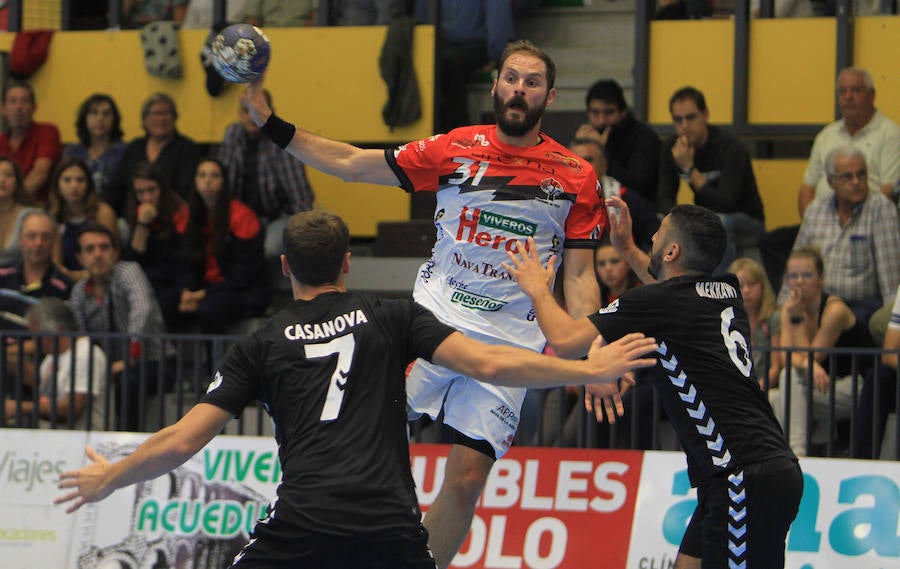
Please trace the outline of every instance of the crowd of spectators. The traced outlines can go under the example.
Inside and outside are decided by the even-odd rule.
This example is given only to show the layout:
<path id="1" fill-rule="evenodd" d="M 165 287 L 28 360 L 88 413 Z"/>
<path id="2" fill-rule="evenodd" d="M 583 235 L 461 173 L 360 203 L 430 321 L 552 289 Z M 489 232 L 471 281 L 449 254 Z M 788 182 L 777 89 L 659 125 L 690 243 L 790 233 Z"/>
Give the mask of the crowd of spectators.
<path id="1" fill-rule="evenodd" d="M 242 107 L 210 157 L 202 157 L 201 147 L 177 130 L 178 103 L 164 92 L 149 94 L 140 109 L 143 135 L 125 142 L 117 103 L 112 96 L 98 92 L 85 99 L 76 113 L 77 142 L 63 147 L 57 126 L 35 121 L 36 97 L 29 83 L 13 81 L 3 91 L 2 111 L 7 127 L 0 135 L 0 308 L 4 329 L 127 333 L 136 339 L 103 352 L 103 365 L 119 376 L 118 426 L 138 428 L 136 403 L 155 388 L 152 382 L 133 383 L 139 377 L 163 377 L 172 348 L 159 338 L 137 340 L 141 335 L 180 331 L 223 333 L 240 320 L 265 314 L 272 295 L 267 278 L 281 248 L 281 232 L 290 214 L 312 208 L 314 197 L 303 166 L 263 136 Z M 569 148 L 595 168 L 605 196 L 623 199 L 631 213 L 634 242 L 647 251 L 662 216 L 674 205 L 680 189 L 687 188 L 694 202 L 718 213 L 728 232 L 728 248 L 718 270 L 736 273 L 750 320 L 757 377 L 781 420 L 790 417 L 791 444 L 797 454 L 812 454 L 840 433 L 822 433 L 820 412 L 831 382 L 837 386 L 838 421 L 854 413 L 881 428 L 890 407 L 871 393 L 894 393 L 896 358 L 830 361 L 828 347 L 897 347 L 896 293 L 900 282 L 900 232 L 896 190 L 900 175 L 900 126 L 875 109 L 875 83 L 863 68 L 841 70 L 836 83 L 841 118 L 817 135 L 798 194 L 801 225 L 765 234 L 764 210 L 747 148 L 725 128 L 712 125 L 703 91 L 688 85 L 671 94 L 669 107 L 675 134 L 665 140 L 630 113 L 621 85 L 606 78 L 592 85 L 585 96 L 586 121 L 570 135 Z M 438 96 L 441 131 L 469 123 L 464 86 L 474 73 L 489 67 L 497 49 L 514 36 L 515 2 L 453 3 L 440 3 L 443 28 Z M 352 25 L 385 24 L 406 13 L 427 19 L 428 3 L 385 0 L 334 2 L 328 15 L 318 14 L 319 2 L 229 1 L 227 18 L 270 27 L 329 24 Z M 542 437 L 547 444 L 583 444 L 576 430 L 585 424 L 575 388 L 545 396 Z M 125 19 L 133 28 L 162 17 L 198 27 L 212 26 L 212 1 L 125 2 Z M 652 393 L 639 385 L 627 391 L 628 409 L 643 409 L 641 418 L 618 432 L 600 429 L 586 438 L 598 445 L 649 448 Z M 639 281 L 611 242 L 596 249 L 597 274 L 606 306 Z M 879 443 L 871 428 L 855 429 L 855 455 L 876 457 Z M 687 9 L 688 17 L 706 14 L 706 3 L 665 3 L 668 12 Z M 66 299 L 77 329 L 59 307 L 37 302 L 46 297 Z M 78 338 L 64 350 L 84 351 Z M 785 348 L 801 348 L 786 357 Z"/>

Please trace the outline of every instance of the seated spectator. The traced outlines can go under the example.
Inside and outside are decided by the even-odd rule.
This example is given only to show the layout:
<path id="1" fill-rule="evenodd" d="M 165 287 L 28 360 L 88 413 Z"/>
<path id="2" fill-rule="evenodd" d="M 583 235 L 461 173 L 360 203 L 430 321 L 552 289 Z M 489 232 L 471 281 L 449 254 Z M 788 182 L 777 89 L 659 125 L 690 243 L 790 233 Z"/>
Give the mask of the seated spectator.
<path id="1" fill-rule="evenodd" d="M 141 114 L 145 136 L 135 139 L 128 143 L 121 163 L 110 183 L 109 202 L 119 217 L 127 217 L 124 209 L 131 174 L 140 162 L 149 162 L 157 166 L 167 179 L 171 188 L 186 199 L 193 187 L 193 177 L 198 162 L 199 154 L 196 144 L 189 138 L 182 135 L 177 131 L 176 122 L 178 115 L 175 102 L 169 95 L 157 92 L 146 99 L 142 105 Z"/>
<path id="2" fill-rule="evenodd" d="M 802 184 L 798 190 L 798 206 L 801 219 L 814 198 L 833 195 L 832 188 L 828 182 L 826 159 L 829 153 L 836 148 L 848 145 L 856 148 L 864 154 L 867 170 L 867 180 L 870 193 L 880 192 L 893 201 L 897 199 L 892 186 L 900 180 L 900 126 L 876 109 L 874 81 L 867 70 L 857 67 L 848 67 L 839 72 L 836 86 L 837 102 L 842 118 L 825 126 L 815 137 Z M 760 242 L 760 253 L 773 286 L 780 286 L 783 268 L 800 226 L 779 227 L 766 234 Z M 890 304 L 886 304 L 886 310 L 890 310 Z"/>
<path id="3" fill-rule="evenodd" d="M 184 19 L 189 0 L 123 0 L 122 7 L 122 12 L 124 20 L 124 27 L 133 29 L 140 28 L 149 23 L 161 20 L 171 20 L 180 25 Z"/>
<path id="4" fill-rule="evenodd" d="M 109 203 L 109 185 L 124 155 L 125 147 L 122 130 L 120 125 L 121 119 L 117 104 L 108 94 L 93 94 L 82 103 L 79 109 L 76 122 L 76 132 L 80 142 L 65 148 L 65 156 L 73 156 L 83 159 L 89 166 L 97 193 L 101 200 Z"/>
<path id="5" fill-rule="evenodd" d="M 214 22 L 214 4 L 215 0 L 190 0 L 182 26 L 184 29 L 209 29 L 219 22 Z M 228 22 L 238 22 L 242 20 L 246 12 L 247 5 L 250 0 L 228 0 L 226 4 L 225 20 Z"/>
<path id="6" fill-rule="evenodd" d="M 888 415 L 897 410 L 896 390 L 897 384 L 898 354 L 894 353 L 882 353 L 881 358 L 881 366 L 866 373 L 857 403 L 856 413 L 857 427 L 854 431 L 853 457 L 865 459 L 878 458 L 883 442 Z M 883 350 L 900 351 L 900 286 L 898 286 L 889 323 L 882 344 Z"/>
<path id="7" fill-rule="evenodd" d="M 105 225 L 90 221 L 82 227 L 78 239 L 80 261 L 89 274 L 73 287 L 70 302 L 80 329 L 87 332 L 114 332 L 123 336 L 115 340 L 100 340 L 105 352 L 112 361 L 111 370 L 116 376 L 117 425 L 124 430 L 140 430 L 145 420 L 141 412 L 147 397 L 162 391 L 171 384 L 172 376 L 166 369 L 167 346 L 158 335 L 166 332 L 160 309 L 146 276 L 136 262 L 120 261 L 117 235 Z"/>
<path id="8" fill-rule="evenodd" d="M 859 320 L 847 304 L 838 296 L 825 292 L 824 263 L 818 251 L 812 247 L 793 250 L 786 268 L 786 281 L 789 293 L 781 309 L 781 344 L 790 348 L 815 348 L 811 363 L 808 351 L 792 352 L 786 365 L 791 367 L 789 384 L 786 369 L 780 373 L 779 388 L 770 390 L 769 397 L 776 415 L 782 425 L 788 425 L 790 446 L 797 456 L 807 456 L 812 450 L 808 445 L 808 437 L 815 446 L 834 440 L 834 433 L 828 432 L 829 422 L 830 389 L 835 391 L 835 421 L 850 419 L 853 398 L 853 358 L 851 354 L 837 354 L 833 360 L 826 350 L 835 348 L 872 347 L 866 324 Z M 786 409 L 788 397 L 783 392 L 790 388 L 790 407 Z M 813 416 L 806 414 L 810 404 L 811 390 Z M 857 370 L 862 371 L 863 361 L 857 359 Z"/>
<path id="9" fill-rule="evenodd" d="M 577 139 L 570 144 L 569 149 L 575 154 L 589 163 L 595 170 L 605 197 L 618 196 L 627 204 L 633 221 L 632 228 L 634 240 L 642 250 L 650 250 L 652 236 L 658 228 L 659 222 L 653 209 L 645 207 L 649 203 L 641 198 L 639 194 L 622 185 L 619 180 L 608 174 L 608 160 L 604 146 L 594 138 Z"/>
<path id="10" fill-rule="evenodd" d="M 603 147 L 608 164 L 607 171 L 609 175 L 640 196 L 644 202 L 644 209 L 655 215 L 661 145 L 661 141 L 655 131 L 647 125 L 637 120 L 627 106 L 621 86 L 615 80 L 605 79 L 596 82 L 590 87 L 585 98 L 586 102 L 588 122 L 578 128 L 574 137 L 596 139 Z M 650 235 L 656 232 L 657 223 L 650 229 Z M 632 210 L 632 217 L 636 219 Z"/>
<path id="11" fill-rule="evenodd" d="M 870 190 L 867 181 L 867 163 L 862 151 L 853 146 L 837 146 L 829 152 L 826 158 L 827 180 L 832 189 L 832 194 L 818 197 L 807 208 L 793 248 L 797 249 L 812 246 L 822 251 L 826 266 L 825 287 L 828 291 L 841 297 L 851 308 L 859 320 L 868 326 L 873 315 L 880 307 L 892 305 L 897 284 L 900 280 L 900 225 L 896 206 L 879 192 Z M 783 302 L 789 289 L 784 285 L 778 299 Z M 877 336 L 883 337 L 883 329 Z"/>
<path id="12" fill-rule="evenodd" d="M 782 352 L 770 350 L 780 346 L 780 315 L 778 311 L 774 292 L 761 265 L 753 259 L 744 257 L 736 259 L 727 270 L 737 276 L 744 305 L 749 320 L 751 333 L 750 340 L 754 366 L 760 386 L 764 391 L 771 385 L 777 385 L 779 373 L 782 367 Z"/>
<path id="13" fill-rule="evenodd" d="M 436 51 L 436 57 L 438 61 L 439 77 L 436 85 L 438 132 L 446 133 L 455 128 L 472 124 L 468 110 L 468 84 L 477 70 L 491 70 L 508 42 L 515 40 L 511 4 L 507 1 L 485 0 L 443 0 L 440 4 L 440 41 Z M 419 23 L 428 23 L 428 11 L 430 2 L 426 0 L 417 0 L 415 6 L 415 20 Z"/>
<path id="14" fill-rule="evenodd" d="M 181 280 L 182 286 L 179 310 L 182 314 L 193 316 L 205 333 L 222 333 L 229 325 L 244 317 L 260 315 L 268 306 L 270 293 L 263 250 L 263 231 L 257 215 L 242 202 L 233 198 L 225 176 L 225 167 L 217 160 L 208 158 L 201 161 L 197 169 L 195 189 L 190 198 L 190 220 L 187 227 L 185 248 L 186 260 L 190 268 Z"/>
<path id="15" fill-rule="evenodd" d="M 62 154 L 62 147 L 58 128 L 53 124 L 34 121 L 34 114 L 37 108 L 35 94 L 30 84 L 24 82 L 12 81 L 4 88 L 3 97 L 2 114 L 6 121 L 6 130 L 0 133 L 0 155 L 10 157 L 19 167 L 22 173 L 24 187 L 30 197 L 39 203 L 44 203 L 47 197 L 49 180 L 55 164 Z"/>
<path id="16" fill-rule="evenodd" d="M 21 171 L 16 163 L 8 157 L 0 156 L 0 265 L 8 265 L 18 261 L 21 254 L 19 239 L 23 220 L 27 214 L 38 209 L 31 206 L 32 201 L 25 188 Z"/>
<path id="17" fill-rule="evenodd" d="M 765 229 L 763 205 L 758 190 L 749 154 L 739 140 L 719 127 L 709 125 L 709 113 L 703 93 L 692 87 L 684 87 L 673 94 L 668 103 L 677 134 L 664 144 L 661 157 L 657 203 L 659 213 L 665 214 L 675 205 L 680 182 L 685 181 L 694 195 L 694 203 L 705 207 L 717 213 L 725 226 L 727 235 L 726 253 L 716 273 L 724 272 L 737 255 L 738 247 L 755 246 Z"/>
<path id="18" fill-rule="evenodd" d="M 140 264 L 154 291 L 165 321 L 170 330 L 180 321 L 178 309 L 181 293 L 176 281 L 186 268 L 180 263 L 185 231 L 190 215 L 187 203 L 169 188 L 167 180 L 156 167 L 148 163 L 142 163 L 133 171 L 128 199 L 128 220 L 131 237 L 123 249 L 123 259 Z"/>
<path id="19" fill-rule="evenodd" d="M 54 220 L 59 223 L 59 230 L 53 252 L 54 262 L 74 283 L 88 275 L 78 259 L 78 247 L 77 242 L 79 231 L 84 224 L 93 221 L 97 222 L 118 233 L 116 216 L 112 208 L 98 197 L 90 170 L 86 162 L 80 158 L 70 157 L 64 159 L 57 167 L 52 179 L 49 211 Z"/>
<path id="20" fill-rule="evenodd" d="M 228 126 L 218 151 L 218 159 L 227 166 L 226 172 L 228 184 L 235 198 L 249 206 L 259 217 L 265 228 L 265 257 L 276 260 L 282 253 L 282 234 L 288 219 L 293 214 L 311 209 L 314 201 L 314 196 L 306 175 L 304 165 L 265 137 L 252 120 L 243 105 L 239 105 L 238 112 L 239 121 Z M 272 106 L 270 92 L 264 90 L 267 101 Z"/>
<path id="21" fill-rule="evenodd" d="M 24 381 L 38 392 L 37 414 L 43 426 L 77 429 L 104 430 L 107 360 L 101 348 L 93 344 L 89 337 L 74 335 L 79 329 L 71 308 L 62 300 L 55 298 L 43 298 L 29 309 L 26 316 L 30 330 L 49 334 L 40 336 L 40 353 L 44 354 L 38 373 L 39 385 L 33 385 L 35 375 L 32 364 L 25 362 Z M 33 415 L 35 411 L 34 399 L 24 399 L 19 401 L 8 399 L 4 402 L 6 418 L 13 417 L 18 413 L 23 416 Z"/>
<path id="22" fill-rule="evenodd" d="M 316 19 L 319 0 L 248 0 L 245 11 L 243 21 L 252 25 L 260 27 L 289 27 L 312 26 L 316 25 Z"/>
<path id="23" fill-rule="evenodd" d="M 57 227 L 50 215 L 41 210 L 33 210 L 24 215 L 19 233 L 19 242 L 21 246 L 21 260 L 13 264 L 0 267 L 0 329 L 25 329 L 24 317 L 28 309 L 42 297 L 53 297 L 68 300 L 72 286 L 70 279 L 52 262 L 51 251 L 56 238 Z"/>
<path id="24" fill-rule="evenodd" d="M 399 17 L 405 15 L 404 5 L 406 0 L 341 0 L 334 2 L 336 10 L 331 21 L 341 26 L 359 26 L 388 25 Z"/>

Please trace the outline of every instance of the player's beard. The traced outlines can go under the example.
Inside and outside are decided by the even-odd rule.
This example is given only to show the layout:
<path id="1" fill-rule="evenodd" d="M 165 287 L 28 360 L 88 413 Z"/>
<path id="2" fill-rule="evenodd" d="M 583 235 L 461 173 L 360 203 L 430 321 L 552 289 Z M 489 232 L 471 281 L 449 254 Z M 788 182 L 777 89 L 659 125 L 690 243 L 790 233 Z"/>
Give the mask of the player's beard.
<path id="1" fill-rule="evenodd" d="M 515 96 L 505 103 L 503 103 L 495 92 L 493 99 L 493 104 L 495 116 L 498 128 L 507 136 L 517 138 L 523 136 L 532 130 L 539 122 L 546 108 L 547 96 L 539 106 L 530 110 L 523 96 Z M 518 121 L 514 121 L 506 118 L 506 112 L 512 104 L 517 104 L 522 106 L 525 110 L 524 117 Z"/>
<path id="2" fill-rule="evenodd" d="M 648 273 L 655 279 L 659 280 L 659 276 L 662 269 L 663 247 L 661 247 L 656 250 L 651 250 L 651 253 L 648 268 Z"/>

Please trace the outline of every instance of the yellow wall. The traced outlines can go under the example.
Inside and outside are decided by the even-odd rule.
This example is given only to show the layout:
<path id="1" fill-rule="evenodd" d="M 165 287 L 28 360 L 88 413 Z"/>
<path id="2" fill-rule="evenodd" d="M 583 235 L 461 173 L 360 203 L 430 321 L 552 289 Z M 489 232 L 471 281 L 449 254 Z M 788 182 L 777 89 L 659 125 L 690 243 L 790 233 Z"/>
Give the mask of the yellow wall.
<path id="1" fill-rule="evenodd" d="M 812 18 L 808 19 L 759 19 L 751 23 L 750 39 L 748 122 L 758 124 L 798 123 L 821 124 L 833 120 L 835 104 L 835 20 L 831 18 Z"/>
<path id="2" fill-rule="evenodd" d="M 831 18 L 754 20 L 751 24 L 748 120 L 752 124 L 823 124 L 834 120 L 835 94 L 835 20 Z M 649 123 L 669 124 L 668 98 L 679 87 L 690 83 L 705 92 L 713 123 L 732 123 L 732 107 L 734 24 L 730 19 L 684 22 L 658 21 L 651 22 L 648 107 Z M 868 69 L 873 76 L 877 90 L 876 104 L 882 112 L 900 122 L 900 79 L 897 40 L 900 35 L 900 16 L 873 16 L 854 19 L 854 64 Z"/>
<path id="3" fill-rule="evenodd" d="M 387 98 L 387 90 L 377 63 L 386 27 L 266 29 L 272 48 L 272 57 L 266 82 L 280 115 L 310 131 L 340 140 L 375 143 L 400 143 L 432 134 L 433 68 L 434 28 L 420 25 L 416 31 L 414 56 L 424 116 L 413 125 L 391 131 L 382 121 L 381 110 Z M 209 97 L 205 89 L 205 75 L 198 56 L 207 34 L 204 30 L 181 30 L 180 37 L 184 77 L 175 81 L 151 77 L 144 69 L 138 31 L 56 32 L 52 40 L 48 60 L 31 79 L 38 99 L 37 120 L 57 123 L 66 142 L 76 141 L 74 122 L 79 104 L 94 91 L 112 94 L 121 109 L 126 140 L 141 135 L 140 104 L 153 91 L 163 91 L 175 97 L 179 109 L 178 129 L 200 143 L 219 142 L 227 124 L 235 120 L 241 86 L 230 84 L 218 98 Z M 408 220 L 409 198 L 403 191 L 346 184 L 338 179 L 316 173 L 310 176 L 319 204 L 343 216 L 355 236 L 374 236 L 378 220 Z M 0 50 L 11 49 L 12 34 L 0 34 Z"/>
<path id="4" fill-rule="evenodd" d="M 679 88 L 690 85 L 704 92 L 712 123 L 732 123 L 734 24 L 727 20 L 707 20 L 703 21 L 651 21 L 650 29 L 648 114 L 649 122 L 653 124 L 671 123 L 668 105 L 669 97 Z"/>

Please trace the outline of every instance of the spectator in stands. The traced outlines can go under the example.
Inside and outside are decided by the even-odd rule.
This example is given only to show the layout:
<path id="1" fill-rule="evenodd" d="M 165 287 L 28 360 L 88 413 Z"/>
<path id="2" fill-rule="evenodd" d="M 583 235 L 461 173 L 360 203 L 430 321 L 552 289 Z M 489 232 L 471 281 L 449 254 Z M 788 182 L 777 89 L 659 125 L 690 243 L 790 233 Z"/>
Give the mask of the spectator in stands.
<path id="1" fill-rule="evenodd" d="M 130 28 L 140 28 L 149 23 L 160 20 L 171 20 L 180 25 L 184 19 L 189 0 L 123 0 L 122 9 L 125 27 Z"/>
<path id="2" fill-rule="evenodd" d="M 100 223 L 114 232 L 118 231 L 116 215 L 110 206 L 99 199 L 89 167 L 85 161 L 77 157 L 67 157 L 59 164 L 53 175 L 51 187 L 49 212 L 59 226 L 53 254 L 54 262 L 74 283 L 88 275 L 78 259 L 78 234 L 84 224 L 93 221 Z"/>
<path id="3" fill-rule="evenodd" d="M 32 200 L 25 188 L 22 174 L 17 164 L 10 158 L 0 155 L 0 265 L 8 265 L 19 260 L 21 253 L 19 237 L 23 220 L 28 213 L 38 209 L 31 206 Z"/>
<path id="4" fill-rule="evenodd" d="M 744 305 L 749 320 L 751 335 L 749 339 L 755 371 L 761 388 L 765 390 L 771 385 L 777 385 L 779 372 L 783 366 L 782 352 L 771 350 L 779 347 L 781 334 L 780 319 L 774 292 L 761 265 L 752 258 L 742 257 L 733 261 L 727 270 L 737 276 Z"/>
<path id="5" fill-rule="evenodd" d="M 157 167 L 145 162 L 137 166 L 132 175 L 131 186 L 127 202 L 128 220 L 131 237 L 123 249 L 123 259 L 140 264 L 154 291 L 168 329 L 175 327 L 180 322 L 179 304 L 182 290 L 176 284 L 179 277 L 186 269 L 181 263 L 181 251 L 190 214 L 187 202 L 171 190 L 167 181 Z"/>
<path id="6" fill-rule="evenodd" d="M 196 187 L 190 198 L 190 219 L 187 227 L 185 255 L 191 269 L 183 276 L 179 309 L 182 314 L 193 316 L 205 333 L 222 333 L 231 324 L 244 317 L 261 315 L 268 306 L 270 293 L 263 250 L 263 231 L 257 215 L 245 203 L 233 198 L 225 176 L 225 167 L 217 159 L 207 158 L 201 161 L 196 172 Z"/>
<path id="7" fill-rule="evenodd" d="M 825 162 L 829 152 L 840 146 L 850 145 L 861 151 L 866 160 L 869 192 L 879 192 L 896 202 L 893 186 L 900 178 L 900 126 L 874 108 L 875 88 L 871 75 L 864 68 L 850 67 L 842 70 L 837 77 L 837 100 L 842 118 L 826 126 L 816 136 L 805 173 L 803 182 L 798 191 L 798 206 L 801 219 L 815 198 L 831 195 L 832 191 L 828 181 Z M 766 269 L 773 283 L 779 283 L 786 259 L 796 238 L 800 226 L 790 226 L 776 229 L 766 234 L 760 241 L 760 252 Z"/>
<path id="8" fill-rule="evenodd" d="M 655 131 L 635 118 L 626 103 L 621 85 L 611 79 L 604 79 L 596 82 L 590 87 L 585 98 L 587 110 L 588 122 L 580 126 L 574 137 L 581 139 L 587 138 L 597 140 L 604 148 L 608 164 L 607 169 L 609 175 L 617 180 L 630 190 L 639 194 L 646 204 L 646 208 L 655 213 L 660 158 L 661 142 Z M 649 235 L 656 233 L 653 227 Z M 632 209 L 632 218 L 637 220 Z"/>
<path id="9" fill-rule="evenodd" d="M 73 287 L 70 302 L 81 330 L 88 332 L 112 332 L 122 334 L 122 338 L 115 340 L 100 340 L 105 352 L 113 361 L 111 371 L 116 374 L 118 423 L 124 430 L 138 430 L 143 427 L 142 402 L 149 396 L 161 391 L 160 384 L 172 381 L 165 368 L 166 346 L 163 340 L 152 336 L 166 332 L 160 309 L 148 280 L 138 263 L 120 261 L 117 235 L 104 225 L 91 221 L 82 227 L 78 239 L 80 261 L 89 274 Z"/>
<path id="10" fill-rule="evenodd" d="M 125 148 L 119 110 L 114 100 L 109 95 L 97 93 L 90 96 L 82 103 L 79 109 L 76 122 L 76 131 L 79 142 L 66 148 L 65 156 L 72 156 L 81 158 L 88 164 L 93 178 L 95 188 L 101 200 L 109 202 L 109 185 L 124 155 Z"/>
<path id="11" fill-rule="evenodd" d="M 331 20 L 342 26 L 357 26 L 388 25 L 397 18 L 405 14 L 405 0 L 340 0 L 335 2 L 336 12 Z"/>
<path id="12" fill-rule="evenodd" d="M 723 272 L 736 257 L 739 247 L 754 247 L 765 228 L 763 206 L 758 190 L 749 154 L 739 140 L 719 127 L 709 125 L 709 113 L 703 93 L 693 87 L 684 87 L 675 92 L 670 99 L 669 108 L 677 134 L 662 146 L 657 202 L 658 212 L 665 214 L 675 205 L 680 182 L 685 181 L 694 195 L 694 203 L 705 207 L 717 213 L 725 226 L 727 235 L 726 252 L 716 273 Z"/>
<path id="13" fill-rule="evenodd" d="M 2 114 L 6 121 L 6 130 L 0 134 L 0 155 L 11 157 L 19 167 L 24 177 L 24 186 L 29 196 L 41 204 L 46 201 L 49 180 L 55 164 L 59 159 L 62 153 L 60 134 L 55 124 L 34 121 L 34 114 L 37 108 L 35 94 L 30 84 L 24 82 L 12 81 L 6 87 L 3 92 Z"/>
<path id="14" fill-rule="evenodd" d="M 807 437 L 815 444 L 822 444 L 834 439 L 835 433 L 828 433 L 831 382 L 834 381 L 835 420 L 845 420 L 850 418 L 853 397 L 854 380 L 852 376 L 853 358 L 852 354 L 837 354 L 833 360 L 829 357 L 828 348 L 872 347 L 865 322 L 858 319 L 850 308 L 839 296 L 826 292 L 825 269 L 822 257 L 815 248 L 803 247 L 794 250 L 788 260 L 785 279 L 790 291 L 781 309 L 781 341 L 784 346 L 798 348 L 815 348 L 811 365 L 808 351 L 799 350 L 791 353 L 786 365 L 791 367 L 789 384 L 786 369 L 780 373 L 779 388 L 770 390 L 769 397 L 776 415 L 783 426 L 789 421 L 789 444 L 797 456 L 807 456 L 811 451 L 808 445 Z M 812 383 L 812 417 L 808 416 L 810 383 Z M 861 372 L 863 361 L 857 360 L 857 370 Z M 809 427 L 815 427 L 814 433 L 808 437 Z M 790 398 L 784 394 L 784 389 L 790 389 Z"/>
<path id="15" fill-rule="evenodd" d="M 252 25 L 262 27 L 286 27 L 315 26 L 319 0 L 248 0 L 243 21 Z"/>
<path id="16" fill-rule="evenodd" d="M 569 146 L 571 151 L 589 163 L 595 171 L 604 193 L 604 197 L 618 196 L 628 205 L 629 211 L 634 221 L 632 228 L 634 240 L 642 249 L 649 250 L 652 237 L 659 225 L 654 208 L 647 207 L 648 203 L 643 200 L 639 194 L 626 187 L 617 179 L 608 174 L 608 161 L 605 149 L 601 143 L 594 138 L 577 138 Z"/>
<path id="17" fill-rule="evenodd" d="M 193 187 L 193 177 L 199 158 L 199 154 L 196 144 L 189 138 L 182 135 L 177 131 L 176 122 L 178 115 L 175 102 L 169 95 L 157 92 L 146 99 L 142 105 L 141 114 L 145 136 L 133 140 L 127 145 L 124 156 L 110 186 L 110 203 L 119 217 L 127 217 L 124 208 L 128 190 L 128 182 L 133 171 L 139 163 L 146 161 L 156 165 L 166 177 L 174 191 L 186 199 Z"/>
<path id="18" fill-rule="evenodd" d="M 43 296 L 68 299 L 73 284 L 66 275 L 61 272 L 51 259 L 51 251 L 56 238 L 57 226 L 49 214 L 41 210 L 33 210 L 24 215 L 19 233 L 19 242 L 21 246 L 21 260 L 12 264 L 0 267 L 0 311 L 4 317 L 0 321 L 0 329 L 24 329 L 24 317 L 27 309 Z"/>
<path id="19" fill-rule="evenodd" d="M 883 442 L 888 415 L 897 410 L 896 390 L 897 382 L 898 354 L 884 352 L 880 359 L 881 366 L 866 371 L 857 403 L 856 418 L 858 425 L 854 432 L 853 457 L 867 459 L 878 458 Z M 897 291 L 882 343 L 883 350 L 900 351 L 900 284 Z"/>
<path id="20" fill-rule="evenodd" d="M 896 206 L 880 192 L 871 191 L 867 182 L 867 165 L 864 153 L 854 146 L 845 145 L 831 149 L 825 161 L 828 182 L 833 190 L 831 194 L 818 197 L 807 208 L 793 249 L 814 246 L 820 250 L 825 260 L 825 288 L 849 304 L 858 319 L 867 325 L 874 312 L 883 306 L 890 306 L 900 277 L 900 228 Z M 788 293 L 788 286 L 784 285 L 778 299 L 783 302 Z"/>
<path id="21" fill-rule="evenodd" d="M 214 4 L 215 0 L 190 0 L 182 26 L 184 29 L 210 29 L 215 25 L 222 22 L 214 22 Z M 243 20 L 249 0 L 227 0 L 225 18 L 227 22 L 238 22 Z"/>
<path id="22" fill-rule="evenodd" d="M 100 430 L 104 429 L 107 361 L 102 349 L 85 336 L 77 336 L 78 325 L 70 306 L 58 298 L 47 297 L 40 300 L 28 310 L 26 317 L 30 331 L 48 333 L 39 337 L 40 353 L 45 354 L 38 372 L 39 384 L 35 386 L 33 365 L 26 359 L 23 382 L 38 391 L 37 413 L 42 425 L 62 428 Z M 5 417 L 14 417 L 17 411 L 23 416 L 34 415 L 36 403 L 31 398 L 18 401 L 9 398 L 5 402 Z"/>
<path id="23" fill-rule="evenodd" d="M 314 195 L 307 179 L 304 165 L 282 150 L 261 133 L 243 106 L 239 105 L 238 122 L 230 124 L 225 131 L 223 142 L 218 151 L 218 158 L 226 167 L 227 180 L 235 198 L 249 206 L 259 217 L 265 228 L 265 257 L 276 260 L 282 252 L 282 234 L 288 219 L 293 214 L 311 209 L 314 201 Z M 271 107 L 271 96 L 267 89 L 263 92 Z"/>
<path id="24" fill-rule="evenodd" d="M 436 91 L 439 100 L 437 112 L 439 132 L 448 132 L 454 128 L 472 124 L 468 111 L 467 86 L 476 71 L 492 69 L 507 43 L 515 39 L 511 3 L 505 0 L 443 0 L 440 4 L 439 26 L 441 31 L 437 54 L 440 74 Z M 415 20 L 420 23 L 428 23 L 428 0 L 417 0 L 415 7 Z"/>
<path id="25" fill-rule="evenodd" d="M 655 19 L 660 20 L 676 20 L 699 19 L 710 17 L 712 14 L 713 2 L 710 0 L 658 0 L 658 4 Z"/>

